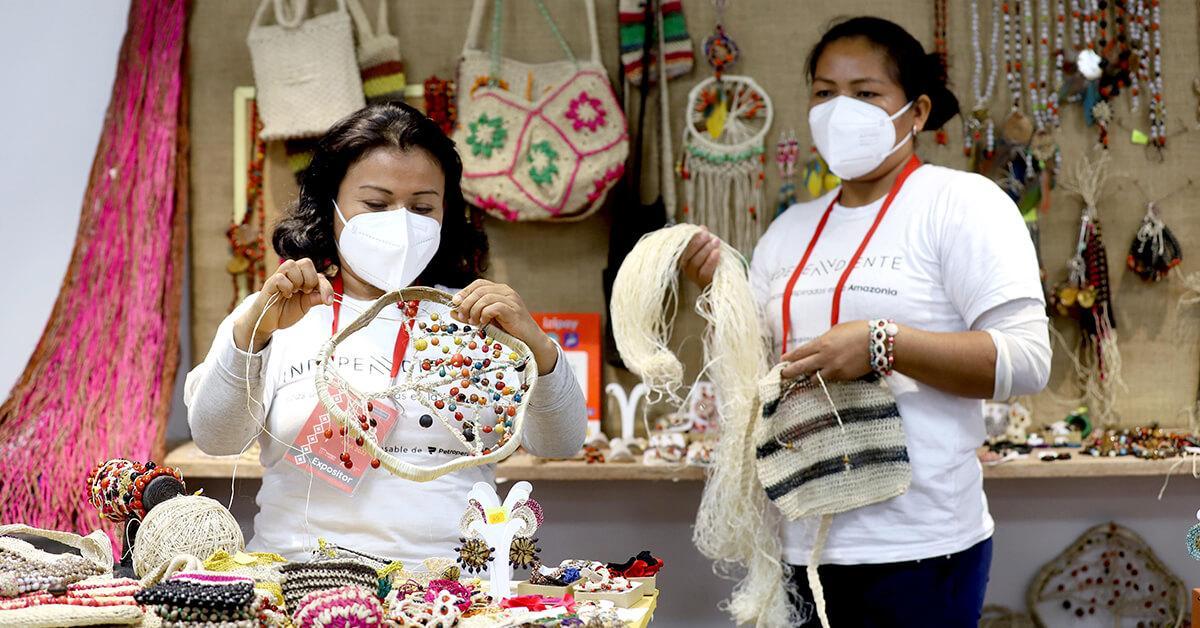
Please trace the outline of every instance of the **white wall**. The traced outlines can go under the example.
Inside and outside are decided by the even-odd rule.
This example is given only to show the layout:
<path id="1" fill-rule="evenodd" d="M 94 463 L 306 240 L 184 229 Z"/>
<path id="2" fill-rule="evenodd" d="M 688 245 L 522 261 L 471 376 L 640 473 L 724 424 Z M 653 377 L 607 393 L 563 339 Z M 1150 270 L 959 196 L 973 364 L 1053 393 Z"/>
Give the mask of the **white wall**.
<path id="1" fill-rule="evenodd" d="M 0 243 L 8 269 L 4 303 L 0 308 L 0 391 L 5 395 L 21 372 L 43 329 L 72 249 L 82 195 L 108 99 L 129 0 L 94 2 L 0 0 L 0 84 L 6 88 L 0 103 L 0 201 Z M 1185 553 L 1184 536 L 1200 503 L 1200 483 L 1184 475 L 1173 480 L 1164 501 L 1156 501 L 1159 479 L 1023 481 L 988 481 L 987 488 L 998 527 L 989 602 L 1023 608 L 1025 587 L 1037 569 L 1092 524 L 1114 520 L 1126 524 L 1146 538 L 1166 563 L 1191 585 L 1200 587 L 1200 566 Z M 652 549 L 668 561 L 661 583 L 664 593 L 655 627 L 726 625 L 714 604 L 728 592 L 729 584 L 716 578 L 690 545 L 691 527 L 699 497 L 699 483 L 592 483 L 544 482 L 535 487 L 535 494 L 546 507 L 548 520 L 540 535 L 548 560 L 574 555 L 617 560 L 641 549 Z M 258 482 L 239 482 L 233 509 L 249 533 Z M 229 481 L 208 481 L 193 486 L 224 502 L 229 497 Z M 178 398 L 169 433 L 173 441 L 188 433 Z M 53 23 L 53 37 L 44 29 Z"/>
<path id="2" fill-rule="evenodd" d="M 130 1 L 80 2 L 76 0 L 0 0 L 0 81 L 4 95 L 0 99 L 0 239 L 0 250 L 5 251 L 6 289 L 0 312 L 0 393 L 6 398 L 36 345 L 54 303 L 72 251 L 83 194 L 109 98 Z"/>

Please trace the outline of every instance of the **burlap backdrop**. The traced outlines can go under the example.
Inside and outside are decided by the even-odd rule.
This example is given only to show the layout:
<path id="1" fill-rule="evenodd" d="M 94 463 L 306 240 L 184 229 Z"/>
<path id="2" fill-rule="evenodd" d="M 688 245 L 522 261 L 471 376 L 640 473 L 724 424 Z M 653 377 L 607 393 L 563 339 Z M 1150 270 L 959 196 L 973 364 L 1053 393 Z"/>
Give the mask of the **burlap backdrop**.
<path id="1" fill-rule="evenodd" d="M 1195 400 L 1200 362 L 1193 310 L 1177 311 L 1175 304 L 1184 290 L 1177 280 L 1149 286 L 1124 269 L 1125 253 L 1144 212 L 1144 189 L 1157 198 L 1186 183 L 1200 134 L 1172 137 L 1165 163 L 1148 160 L 1145 149 L 1129 144 L 1128 98 L 1121 97 L 1110 150 L 1114 176 L 1100 206 L 1113 284 L 1127 389 L 1116 406 L 1127 426 L 1155 421 L 1182 426 L 1181 411 Z M 232 203 L 232 89 L 253 83 L 245 36 L 257 1 L 235 2 L 196 2 L 191 25 L 192 82 L 192 338 L 195 360 L 201 360 L 226 309 L 231 288 L 225 269 L 228 246 L 224 238 Z M 805 56 L 827 22 L 843 15 L 874 14 L 897 21 L 924 42 L 932 42 L 932 2 L 847 0 L 832 5 L 786 0 L 736 0 L 730 3 L 726 27 L 742 48 L 743 60 L 734 71 L 754 76 L 772 96 L 777 110 L 771 144 L 779 131 L 793 127 L 807 148 Z M 602 212 L 586 221 L 570 225 L 510 224 L 488 219 L 487 227 L 492 244 L 492 279 L 513 285 L 533 309 L 547 311 L 602 311 L 601 274 L 605 261 L 609 217 Z M 410 82 L 421 82 L 431 74 L 452 77 L 465 32 L 471 0 L 392 1 L 391 26 L 401 43 Z M 1172 134 L 1195 127 L 1197 101 L 1191 83 L 1200 72 L 1196 7 L 1190 2 L 1163 0 L 1165 86 Z M 530 1 L 510 0 L 505 15 L 506 55 L 534 61 L 553 59 L 560 53 Z M 1051 283 L 1060 279 L 1076 242 L 1079 200 L 1058 191 L 1051 212 L 1042 221 L 1042 247 Z M 969 107 L 971 60 L 968 3 L 951 1 L 949 21 L 951 77 L 964 107 Z M 1200 185 L 1170 199 L 1160 210 L 1185 248 L 1184 272 L 1198 268 L 1191 256 L 1200 233 L 1200 218 L 1193 209 Z M 1039 421 L 1056 418 L 1072 407 L 1062 398 L 1076 396 L 1065 352 L 1057 347 L 1051 388 L 1060 398 L 1044 393 L 1033 402 Z M 1061 139 L 1067 168 L 1095 142 L 1095 132 L 1083 125 L 1079 106 L 1067 109 Z M 269 209 L 275 214 L 296 193 L 278 144 L 269 152 Z M 604 61 L 615 77 L 617 71 L 616 0 L 597 0 Z M 951 146 L 937 147 L 930 133 L 922 137 L 919 151 L 928 161 L 962 168 L 959 119 L 949 124 Z M 586 49 L 586 21 L 565 0 L 547 2 L 568 40 L 581 52 Z M 702 0 L 684 2 L 689 31 L 698 45 L 713 25 L 712 3 Z M 672 82 L 673 138 L 678 138 L 686 94 L 691 85 L 709 73 L 701 59 L 691 77 Z M 677 328 L 678 340 L 698 331 L 695 317 L 686 317 Z M 694 368 L 698 362 L 698 342 L 688 341 L 682 349 Z M 653 197 L 657 169 L 647 164 L 645 194 Z M 773 200 L 779 180 L 768 162 L 767 197 Z M 992 109 L 998 116 L 1008 105 L 1002 83 Z M 633 382 L 629 374 L 606 368 L 606 381 Z M 1070 343 L 1078 339 L 1073 326 L 1059 322 Z"/>

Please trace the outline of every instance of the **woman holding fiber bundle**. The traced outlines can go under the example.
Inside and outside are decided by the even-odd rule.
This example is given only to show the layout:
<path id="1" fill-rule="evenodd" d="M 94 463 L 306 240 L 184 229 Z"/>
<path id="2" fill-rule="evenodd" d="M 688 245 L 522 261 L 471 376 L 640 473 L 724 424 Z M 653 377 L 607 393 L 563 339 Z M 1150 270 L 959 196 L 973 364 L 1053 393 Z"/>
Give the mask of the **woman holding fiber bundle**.
<path id="1" fill-rule="evenodd" d="M 809 121 L 813 142 L 843 186 L 821 198 L 792 207 L 773 223 L 754 251 L 749 277 L 787 378 L 819 373 L 825 382 L 855 380 L 875 372 L 886 379 L 902 418 L 913 479 L 905 494 L 835 516 L 818 563 L 830 623 L 836 626 L 873 625 L 975 626 L 980 618 L 991 558 L 993 528 L 975 450 L 985 440 L 982 400 L 1037 393 L 1048 382 L 1050 351 L 1044 301 L 1034 249 L 1016 206 L 994 183 L 982 176 L 922 163 L 913 150 L 917 132 L 938 129 L 958 112 L 957 100 L 949 90 L 941 62 L 900 26 L 880 18 L 860 17 L 837 23 L 825 33 L 808 58 Z M 708 285 L 719 257 L 718 241 L 703 233 L 693 239 L 683 257 L 684 271 L 698 285 Z M 796 567 L 809 563 L 816 523 L 802 520 L 783 524 L 784 560 Z M 793 568 L 799 616 L 818 626 L 805 568 Z"/>

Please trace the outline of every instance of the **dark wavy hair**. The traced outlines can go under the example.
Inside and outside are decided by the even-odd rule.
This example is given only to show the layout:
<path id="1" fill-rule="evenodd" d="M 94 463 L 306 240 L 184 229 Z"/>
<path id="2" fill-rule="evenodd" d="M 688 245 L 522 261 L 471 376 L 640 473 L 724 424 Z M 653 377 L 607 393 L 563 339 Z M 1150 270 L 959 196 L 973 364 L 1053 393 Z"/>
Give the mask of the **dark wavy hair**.
<path id="1" fill-rule="evenodd" d="M 428 266 L 417 281 L 424 285 L 440 285 L 459 288 L 480 277 L 487 267 L 488 240 L 477 217 L 469 211 L 461 189 L 462 164 L 453 142 L 437 125 L 418 110 L 402 102 L 388 102 L 368 106 L 338 121 L 317 142 L 312 160 L 300 176 L 300 195 L 287 209 L 284 217 L 275 227 L 272 237 L 273 248 L 282 259 L 310 258 L 320 273 L 338 261 L 334 229 L 334 201 L 343 178 L 350 167 L 374 149 L 422 150 L 438 163 L 445 179 L 444 208 L 441 230 L 441 245 Z"/>
<path id="2" fill-rule="evenodd" d="M 903 88 L 907 100 L 912 101 L 922 95 L 928 96 L 932 104 L 924 129 L 928 131 L 939 129 L 961 111 L 957 98 L 949 88 L 947 70 L 939 55 L 932 53 L 926 54 L 920 42 L 899 25 L 886 19 L 865 16 L 847 19 L 833 24 L 813 48 L 807 59 L 807 75 L 810 83 L 814 76 L 819 58 L 829 44 L 839 40 L 860 37 L 865 39 L 883 53 L 888 62 L 888 70 L 892 79 Z"/>

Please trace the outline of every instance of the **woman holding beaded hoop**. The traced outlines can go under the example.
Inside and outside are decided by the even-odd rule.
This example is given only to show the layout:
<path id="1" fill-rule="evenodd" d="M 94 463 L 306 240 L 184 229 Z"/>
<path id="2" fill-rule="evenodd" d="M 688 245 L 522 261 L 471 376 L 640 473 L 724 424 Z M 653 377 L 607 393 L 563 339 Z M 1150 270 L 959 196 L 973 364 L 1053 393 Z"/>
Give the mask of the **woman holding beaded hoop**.
<path id="1" fill-rule="evenodd" d="M 465 326 L 496 325 L 528 345 L 538 365 L 538 384 L 528 400 L 522 444 L 533 455 L 568 458 L 578 452 L 586 435 L 586 411 L 582 390 L 557 346 L 536 324 L 519 295 L 509 287 L 481 279 L 488 252 L 486 234 L 468 218 L 460 184 L 463 168 L 452 141 L 433 122 L 408 105 L 395 102 L 368 106 L 336 123 L 318 142 L 312 161 L 302 174 L 300 196 L 274 231 L 272 243 L 283 262 L 258 293 L 247 298 L 221 324 L 206 359 L 186 376 L 185 397 L 193 437 L 200 450 L 217 455 L 238 454 L 258 439 L 264 473 L 250 550 L 277 552 L 292 560 L 309 558 L 318 538 L 413 565 L 428 557 L 452 555 L 467 492 L 477 482 L 495 482 L 493 465 L 458 470 L 421 484 L 370 470 L 352 495 L 316 480 L 287 460 L 303 424 L 320 408 L 315 394 L 313 359 L 338 324 L 346 325 L 383 293 L 412 285 L 466 287 L 455 293 L 453 315 Z M 400 365 L 412 358 L 398 317 L 379 317 L 337 347 L 339 373 L 360 390 L 380 390 L 406 373 Z M 425 466 L 453 459 L 462 445 L 415 404 L 401 403 L 396 427 L 380 444 L 397 458 Z"/>
<path id="2" fill-rule="evenodd" d="M 959 112 L 940 61 L 900 26 L 880 18 L 860 17 L 834 24 L 814 47 L 808 61 L 810 130 L 815 144 L 843 185 L 820 199 L 794 206 L 777 218 L 755 248 L 749 275 L 787 378 L 819 372 L 825 381 L 853 380 L 874 372 L 886 377 L 903 419 L 912 471 L 911 487 L 900 497 L 835 516 L 821 559 L 820 575 L 832 625 L 976 626 L 980 617 L 991 558 L 993 525 L 982 488 L 982 472 L 974 450 L 986 439 L 981 398 L 1006 399 L 1039 391 L 1049 379 L 1050 351 L 1044 301 L 1034 249 L 1016 206 L 992 181 L 974 174 L 921 163 L 914 151 L 915 133 L 937 129 Z M 686 276 L 701 286 L 709 285 L 719 257 L 718 243 L 711 235 L 699 234 L 681 257 Z M 797 521 L 783 524 L 784 560 L 795 566 L 807 564 L 814 541 L 813 522 Z M 805 569 L 793 569 L 799 615 L 818 625 Z"/>

